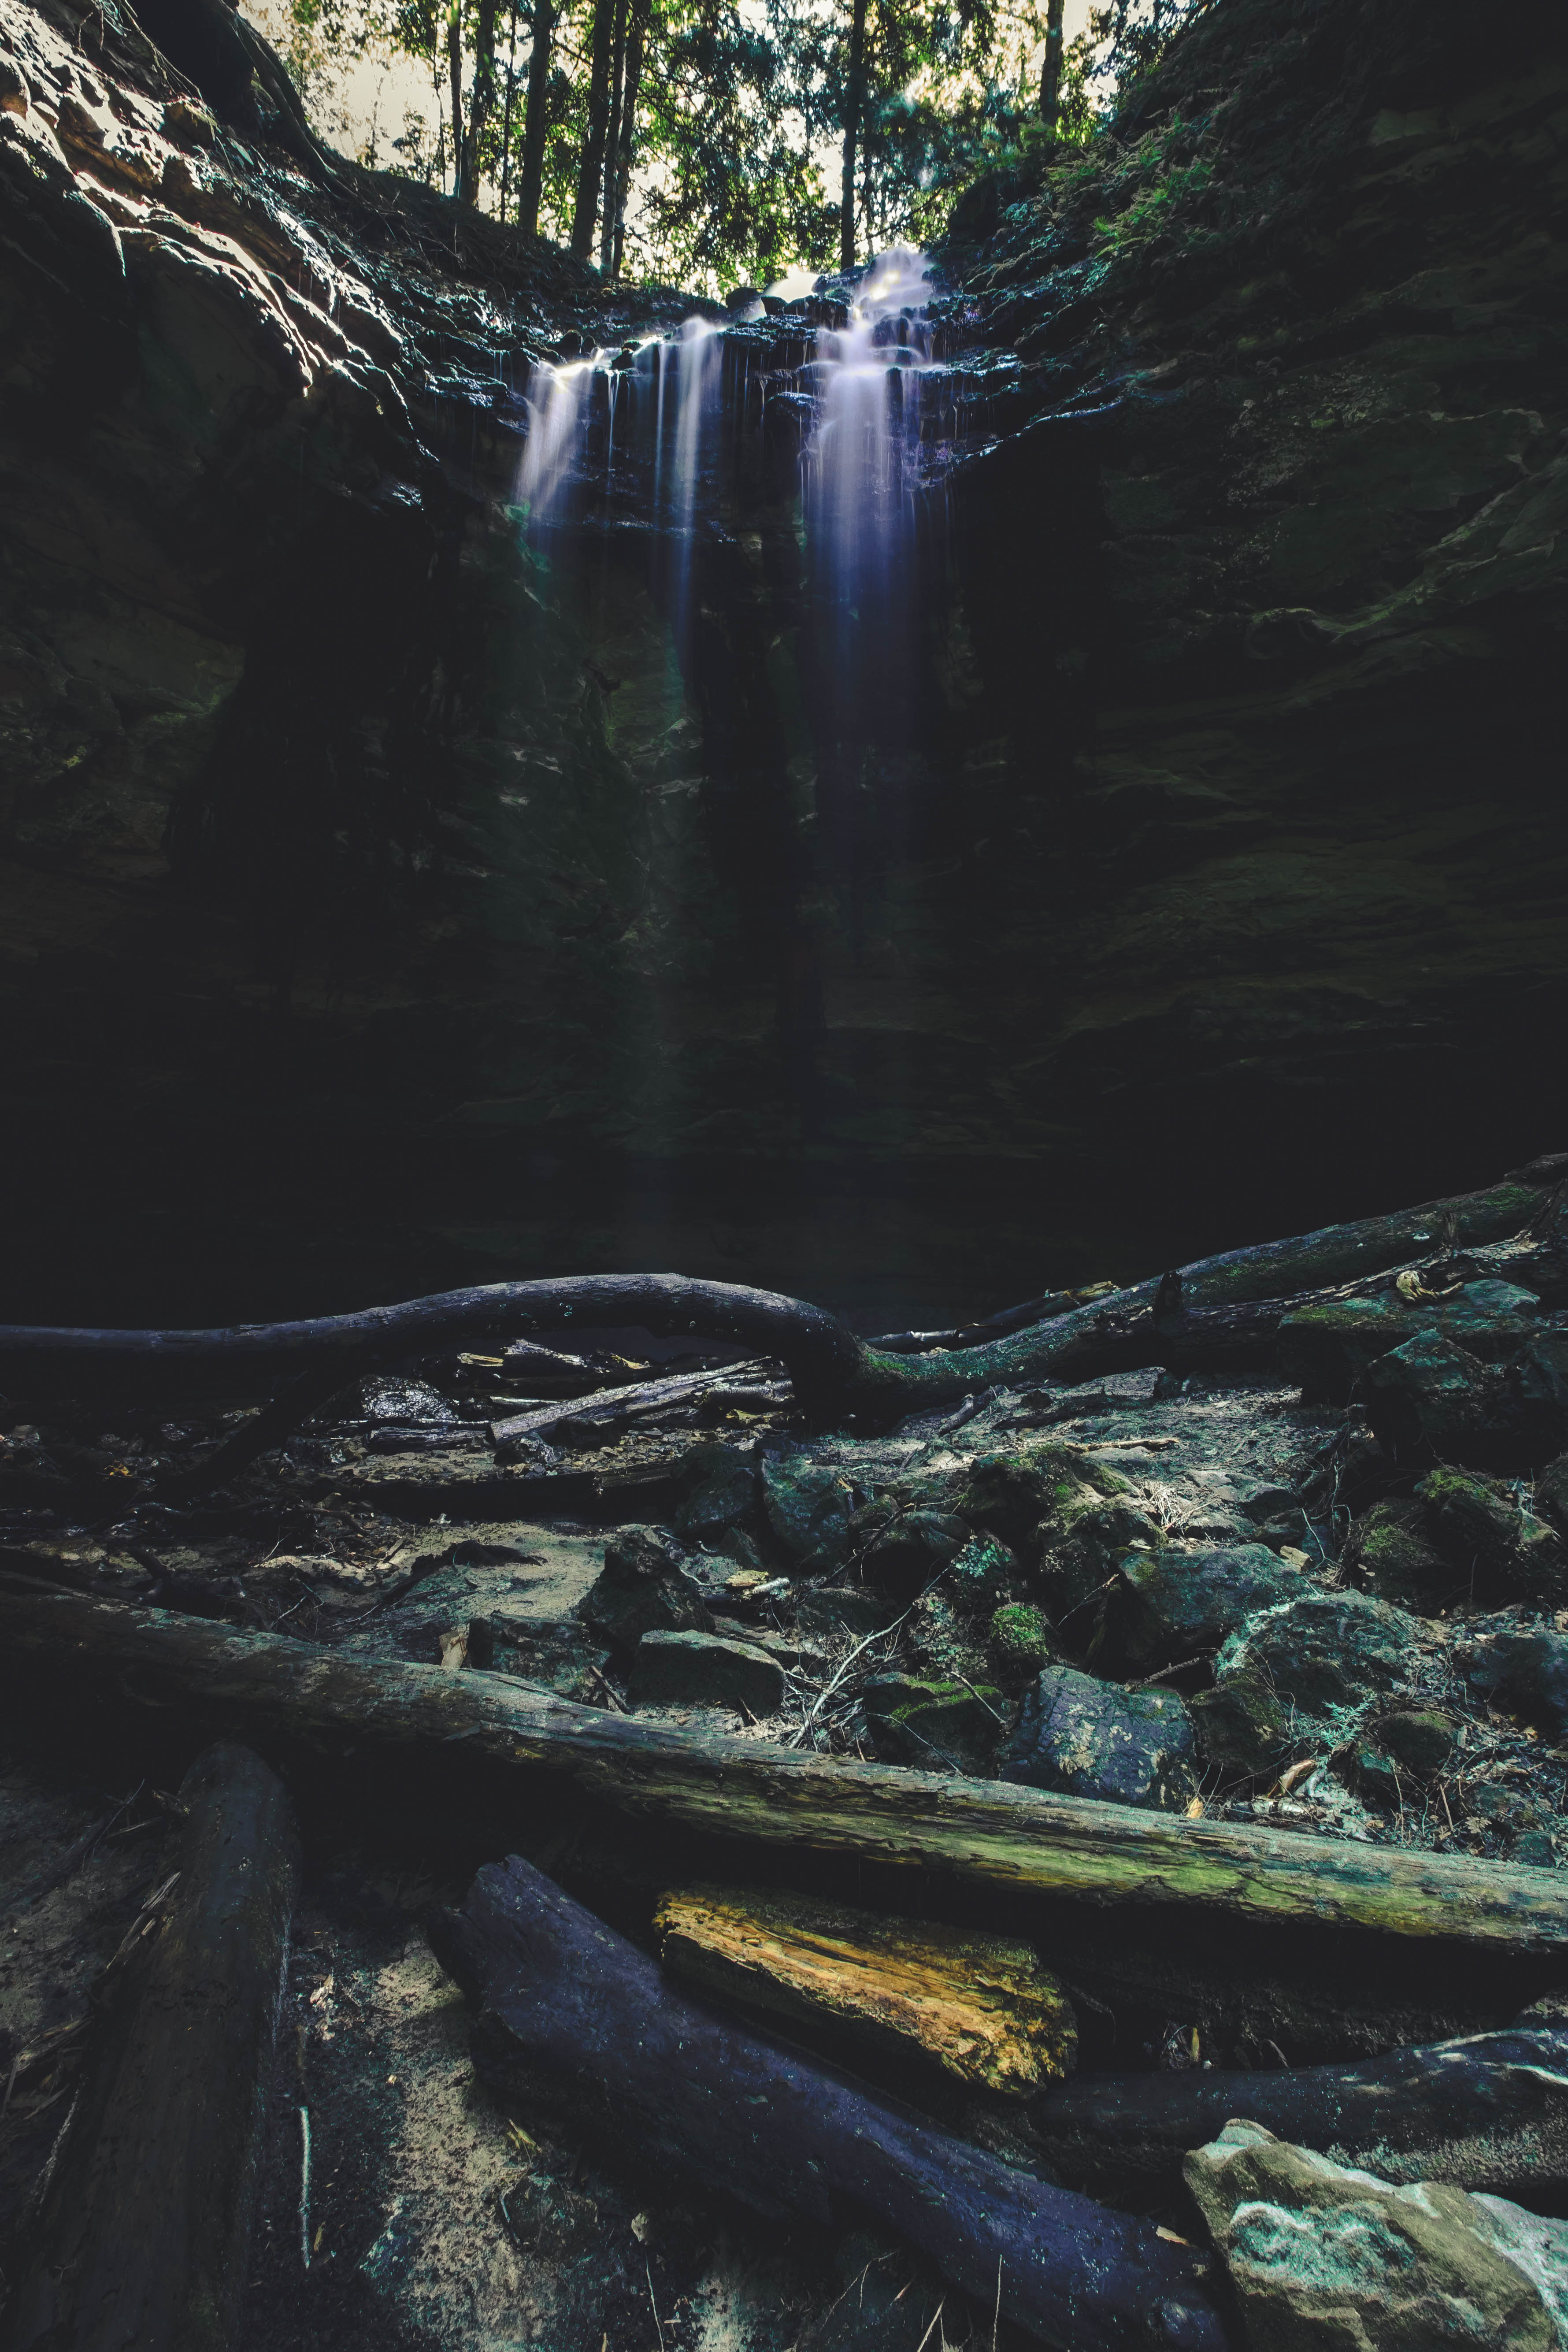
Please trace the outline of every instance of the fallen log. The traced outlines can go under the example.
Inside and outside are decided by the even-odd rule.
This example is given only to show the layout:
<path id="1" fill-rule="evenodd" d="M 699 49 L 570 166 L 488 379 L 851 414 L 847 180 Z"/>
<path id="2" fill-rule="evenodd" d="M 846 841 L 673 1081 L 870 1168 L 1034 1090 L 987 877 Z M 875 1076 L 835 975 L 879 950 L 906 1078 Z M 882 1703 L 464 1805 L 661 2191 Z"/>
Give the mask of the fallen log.
<path id="1" fill-rule="evenodd" d="M 437 1914 L 430 1933 L 438 1958 L 479 2010 L 473 2041 L 479 2070 L 504 2089 L 537 2093 L 542 2074 L 581 2130 L 664 2174 L 670 2167 L 774 2221 L 790 2215 L 828 2228 L 869 2212 L 918 2246 L 956 2285 L 1062 2352 L 1105 2352 L 1138 2345 L 1221 2348 L 1228 2335 L 1205 2288 L 1205 2258 L 1160 2237 L 1153 2226 L 1047 2185 L 930 2126 L 847 2077 L 705 2010 L 666 1983 L 655 1962 L 516 1857 L 480 1871 L 461 1912 Z"/>
<path id="2" fill-rule="evenodd" d="M 211 1733 L 244 1738 L 303 1787 L 342 1780 L 344 1755 L 356 1751 L 362 1771 L 427 1792 L 447 1788 L 454 1764 L 508 1809 L 542 1805 L 554 1820 L 571 1800 L 702 1836 L 942 1874 L 1010 1893 L 1067 1896 L 1079 1903 L 1189 1907 L 1260 1923 L 1315 1921 L 1514 1955 L 1568 1953 L 1568 1881 L 1557 1872 L 1321 1838 L 1250 1824 L 1197 1821 L 1004 1783 L 847 1761 L 745 1739 L 664 1731 L 480 1674 L 342 1654 L 302 1640 L 0 1580 L 0 1689 L 18 1723 L 121 1724 L 140 1742 Z"/>
<path id="3" fill-rule="evenodd" d="M 1054 2172 L 1073 2185 L 1106 2193 L 1141 2184 L 1176 2184 L 1185 2152 L 1210 2140 L 1234 2116 L 1261 2124 L 1278 2137 L 1397 2182 L 1435 2180 L 1518 2199 L 1538 2210 L 1544 2196 L 1553 2210 L 1568 2188 L 1568 2023 L 1534 2027 L 1528 2012 L 1512 2029 L 1389 2053 L 1358 2063 L 1268 2071 L 1217 2070 L 1152 2074 L 1098 2074 L 1075 2077 L 1036 2098 L 1028 2111 L 1031 2140 Z"/>
<path id="4" fill-rule="evenodd" d="M 277 1778 L 247 1748 L 219 1744 L 191 1766 L 178 1792 L 187 1811 L 174 1858 L 178 1870 L 137 1923 L 130 1950 L 111 1977 L 88 2069 L 29 2237 L 30 2260 L 5 2310 L 5 2352 L 121 2352 L 125 2345 L 216 2348 L 230 2342 L 243 2291 L 260 2162 L 267 2086 L 298 1875 L 297 1846 L 288 1801 Z"/>
<path id="5" fill-rule="evenodd" d="M 990 1388 L 1068 1381 L 1157 1363 L 1197 1366 L 1206 1346 L 1229 1361 L 1267 1349 L 1279 1317 L 1323 1290 L 1433 1254 L 1439 1234 L 1473 1246 L 1512 1234 L 1536 1213 L 1542 1186 L 1510 1181 L 1483 1192 L 1211 1257 L 978 1346 L 915 1355 L 878 1351 L 826 1310 L 773 1293 L 667 1275 L 591 1276 L 477 1286 L 391 1306 L 306 1321 L 205 1330 L 140 1330 L 0 1326 L 0 1385 L 21 1396 L 267 1390 L 341 1366 L 341 1381 L 440 1349 L 552 1328 L 634 1321 L 654 1332 L 729 1339 L 784 1361 L 803 1407 L 819 1416 L 856 1412 L 884 1419 Z M 289 1432 L 289 1400 L 279 1397 L 267 1427 L 274 1444 Z M 182 1492 L 213 1472 L 210 1460 L 179 1475 Z M 1256 1302 L 1263 1311 L 1237 1320 L 1220 1313 Z M 300 1382 L 300 1411 L 316 1390 Z"/>

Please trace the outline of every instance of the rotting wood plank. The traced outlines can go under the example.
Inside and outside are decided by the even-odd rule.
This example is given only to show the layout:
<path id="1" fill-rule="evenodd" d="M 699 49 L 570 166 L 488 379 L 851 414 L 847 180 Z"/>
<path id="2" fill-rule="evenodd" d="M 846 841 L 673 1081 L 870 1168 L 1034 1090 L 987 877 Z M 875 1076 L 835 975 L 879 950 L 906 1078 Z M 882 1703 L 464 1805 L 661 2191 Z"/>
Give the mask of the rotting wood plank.
<path id="1" fill-rule="evenodd" d="M 428 1783 L 458 1758 L 505 1805 L 577 1797 L 604 1809 L 709 1837 L 832 1853 L 1085 1903 L 1194 1906 L 1258 1922 L 1314 1921 L 1521 1954 L 1568 1953 L 1568 1881 L 1556 1872 L 1168 1815 L 995 1782 L 845 1761 L 739 1738 L 660 1730 L 481 1674 L 340 1654 L 325 1646 L 100 1599 L 0 1580 L 0 1691 L 21 1722 L 111 1715 L 136 1734 L 242 1737 L 308 1790 L 310 1774 L 356 1750 Z"/>
<path id="2" fill-rule="evenodd" d="M 26 2245 L 28 2260 L 7 2305 L 0 2339 L 8 2352 L 118 2352 L 132 2343 L 184 2352 L 218 2352 L 232 2340 L 247 2276 L 268 2078 L 299 1871 L 297 1838 L 287 1796 L 276 1775 L 247 1748 L 221 1742 L 196 1759 L 179 1788 L 186 1812 L 171 1873 L 128 1941 L 96 2021 L 84 2084 L 71 2111 Z"/>

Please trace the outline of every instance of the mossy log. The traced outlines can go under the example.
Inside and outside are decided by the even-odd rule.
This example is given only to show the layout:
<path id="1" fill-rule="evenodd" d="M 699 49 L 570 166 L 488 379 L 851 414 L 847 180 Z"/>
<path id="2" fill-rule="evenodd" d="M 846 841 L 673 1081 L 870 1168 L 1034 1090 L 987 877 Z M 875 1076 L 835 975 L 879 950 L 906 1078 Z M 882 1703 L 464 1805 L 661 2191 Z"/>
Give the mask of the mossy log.
<path id="1" fill-rule="evenodd" d="M 105 1600 L 0 1581 L 0 1688 L 18 1726 L 121 1727 L 144 1749 L 159 1737 L 240 1736 L 290 1773 L 300 1792 L 342 1780 L 342 1759 L 426 1792 L 478 1783 L 505 1809 L 559 1820 L 574 1801 L 701 1837 L 830 1853 L 1083 1903 L 1190 1906 L 1258 1922 L 1318 1921 L 1521 1954 L 1568 1953 L 1568 1879 L 1553 1872 L 1174 1816 L 1002 1783 L 844 1761 L 740 1739 L 663 1731 L 487 1675 L 342 1654 L 315 1644 Z"/>
<path id="2" fill-rule="evenodd" d="M 245 1748 L 224 1744 L 207 1749 L 187 1771 L 178 1793 L 186 1812 L 163 1901 L 144 1913 L 141 1933 L 105 1999 L 84 2087 L 73 2107 L 29 2241 L 30 2260 L 5 2310 L 5 2352 L 118 2352 L 132 2343 L 179 2352 L 217 2352 L 231 2342 L 246 2282 L 271 2057 L 300 1866 L 289 1800 L 275 1775 Z"/>
<path id="3" fill-rule="evenodd" d="M 827 1311 L 779 1294 L 668 1275 L 592 1276 L 484 1286 L 314 1320 L 200 1331 L 0 1327 L 0 1384 L 16 1395 L 257 1393 L 296 1381 L 299 1415 L 333 1387 L 388 1364 L 551 1328 L 638 1323 L 656 1334 L 731 1340 L 784 1362 L 802 1404 L 821 1416 L 858 1412 L 885 1418 L 991 1387 L 1070 1381 L 1159 1362 L 1194 1368 L 1210 1359 L 1229 1363 L 1267 1350 L 1281 1316 L 1323 1290 L 1434 1253 L 1441 1234 L 1471 1247 L 1517 1233 L 1539 1209 L 1542 1186 L 1511 1180 L 1482 1192 L 1210 1257 L 978 1346 L 915 1355 L 878 1350 Z M 288 1398 L 279 1398 L 267 1433 L 277 1444 L 291 1423 Z M 225 1475 L 248 1447 L 243 1435 L 222 1459 Z M 212 1474 L 215 1456 L 179 1481 Z"/>
<path id="4" fill-rule="evenodd" d="M 655 1933 L 666 1969 L 707 1990 L 799 2025 L 823 2028 L 886 2059 L 933 2065 L 960 2084 L 1016 2099 L 1068 2073 L 1076 2061 L 1077 2022 L 1067 1993 L 1027 1944 L 902 1917 L 889 1917 L 808 1896 L 718 1887 L 700 1887 L 666 1893 L 655 1912 Z"/>
<path id="5" fill-rule="evenodd" d="M 552 2092 L 577 2132 L 606 2142 L 614 2157 L 695 2180 L 774 2221 L 790 2216 L 829 2228 L 868 2214 L 897 2230 L 986 2310 L 999 2311 L 1060 2352 L 1121 2352 L 1160 2345 L 1220 2352 L 1228 2334 L 1204 2286 L 1205 2257 L 1160 2237 L 1152 2225 L 1048 2185 L 941 2131 L 828 2068 L 706 2011 L 664 1979 L 656 1963 L 522 1860 L 481 1869 L 461 1912 L 440 1914 L 431 1927 L 436 1953 L 479 2010 L 473 2039 L 479 2070 L 512 2095 Z"/>
<path id="6" fill-rule="evenodd" d="M 1528 2011 L 1511 2029 L 1392 2052 L 1369 2061 L 1273 2071 L 1215 2070 L 1150 2074 L 1087 2074 L 1051 2088 L 1028 2108 L 1032 2140 L 1054 2172 L 1070 2184 L 1102 2193 L 1124 2192 L 1137 2183 L 1176 2183 L 1185 2152 L 1213 2138 L 1233 2116 L 1261 2124 L 1277 2137 L 1398 2182 L 1437 2180 L 1558 2210 L 1568 2189 L 1568 2021 L 1542 2026 Z"/>

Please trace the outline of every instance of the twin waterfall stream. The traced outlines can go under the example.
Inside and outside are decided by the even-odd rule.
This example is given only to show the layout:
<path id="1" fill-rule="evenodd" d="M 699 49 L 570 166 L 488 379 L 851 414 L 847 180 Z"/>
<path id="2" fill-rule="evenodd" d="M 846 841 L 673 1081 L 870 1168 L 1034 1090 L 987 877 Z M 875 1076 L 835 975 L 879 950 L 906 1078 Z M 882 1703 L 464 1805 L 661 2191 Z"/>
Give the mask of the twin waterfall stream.
<path id="1" fill-rule="evenodd" d="M 530 537 L 542 545 L 590 510 L 634 512 L 657 530 L 662 548 L 663 600 L 679 646 L 686 633 L 695 537 L 744 483 L 750 503 L 794 499 L 804 528 L 804 561 L 820 688 L 842 719 L 897 688 L 909 660 L 922 492 L 955 415 L 948 372 L 935 357 L 928 267 L 918 254 L 898 248 L 879 257 L 849 298 L 816 295 L 725 327 L 693 316 L 676 336 L 537 366 L 528 390 L 529 427 L 515 492 Z"/>

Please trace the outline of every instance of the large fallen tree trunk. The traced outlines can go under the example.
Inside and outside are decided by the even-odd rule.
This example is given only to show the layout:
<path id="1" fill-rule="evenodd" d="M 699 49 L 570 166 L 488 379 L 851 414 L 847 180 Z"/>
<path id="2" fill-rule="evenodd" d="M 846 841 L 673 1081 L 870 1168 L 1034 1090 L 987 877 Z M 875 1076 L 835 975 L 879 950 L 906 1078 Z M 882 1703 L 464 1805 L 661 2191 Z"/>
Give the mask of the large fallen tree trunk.
<path id="1" fill-rule="evenodd" d="M 1199 1261 L 980 1346 L 914 1355 L 877 1350 L 826 1311 L 773 1293 L 666 1275 L 595 1276 L 490 1285 L 316 1320 L 206 1330 L 143 1330 L 0 1327 L 0 1383 L 16 1394 L 255 1392 L 310 1373 L 299 1391 L 300 1414 L 338 1367 L 342 1381 L 441 1349 L 561 1327 L 638 1323 L 653 1332 L 731 1340 L 784 1361 L 804 1406 L 819 1414 L 856 1412 L 889 1416 L 990 1388 L 1080 1379 L 1149 1364 L 1196 1365 L 1210 1353 L 1227 1362 L 1266 1349 L 1280 1318 L 1328 1286 L 1355 1280 L 1434 1253 L 1443 1236 L 1472 1247 L 1516 1233 L 1539 1208 L 1542 1185 L 1512 1180 L 1486 1191 Z M 272 1443 L 286 1433 L 287 1400 L 268 1423 Z"/>
<path id="2" fill-rule="evenodd" d="M 825 2067 L 705 2010 L 664 1981 L 657 1964 L 523 1861 L 481 1869 L 462 1912 L 439 1914 L 431 1930 L 437 1955 L 480 2010 L 473 2038 L 479 2069 L 504 2088 L 537 2092 L 542 2072 L 578 2130 L 601 2137 L 621 2161 L 630 2154 L 664 2175 L 670 2167 L 773 2221 L 790 2216 L 829 2227 L 868 2213 L 897 2229 L 962 2289 L 1063 2352 L 1107 2352 L 1138 2345 L 1221 2348 L 1227 2334 L 1204 2287 L 1204 2258 L 1159 2236 L 1153 2226 L 1050 2186 L 939 2130 Z"/>
<path id="3" fill-rule="evenodd" d="M 352 1655 L 281 1635 L 237 1631 L 208 1621 L 0 1580 L 0 1688 L 16 1722 L 114 1723 L 146 1747 L 162 1725 L 184 1740 L 203 1727 L 247 1740 L 306 1787 L 340 1781 L 346 1754 L 382 1782 L 445 1791 L 455 1767 L 510 1809 L 556 1821 L 572 1799 L 707 1837 L 935 1872 L 1017 1893 L 1066 1895 L 1085 1903 L 1190 1906 L 1260 1922 L 1318 1921 L 1473 1945 L 1498 1955 L 1568 1953 L 1568 1882 L 1558 1873 L 1170 1815 L 995 1782 L 848 1762 L 731 1738 L 662 1731 L 489 1675 Z"/>
<path id="4" fill-rule="evenodd" d="M 1076 2076 L 1036 2099 L 1029 2111 L 1031 2137 L 1051 2169 L 1070 2183 L 1099 2193 L 1119 2193 L 1138 2183 L 1177 2183 L 1185 2153 L 1213 2138 L 1232 2116 L 1259 2123 L 1279 2137 L 1398 2182 L 1434 2180 L 1516 2198 L 1538 2209 L 1543 2196 L 1554 2206 L 1568 2188 L 1568 2022 L 1538 2027 L 1527 2014 L 1513 2029 L 1394 2051 L 1371 2061 L 1275 2071 L 1220 2070 Z"/>
<path id="5" fill-rule="evenodd" d="M 119 2352 L 130 2343 L 189 2352 L 230 2342 L 243 2291 L 260 2162 L 267 2088 L 298 1875 L 297 1844 L 287 1799 L 277 1777 L 246 1748 L 223 1744 L 200 1756 L 181 1784 L 186 1811 L 173 1878 L 139 1921 L 135 1940 L 107 1997 L 88 2076 L 65 2131 L 29 2240 L 30 2261 L 7 2306 L 3 2336 L 9 2352 Z"/>

